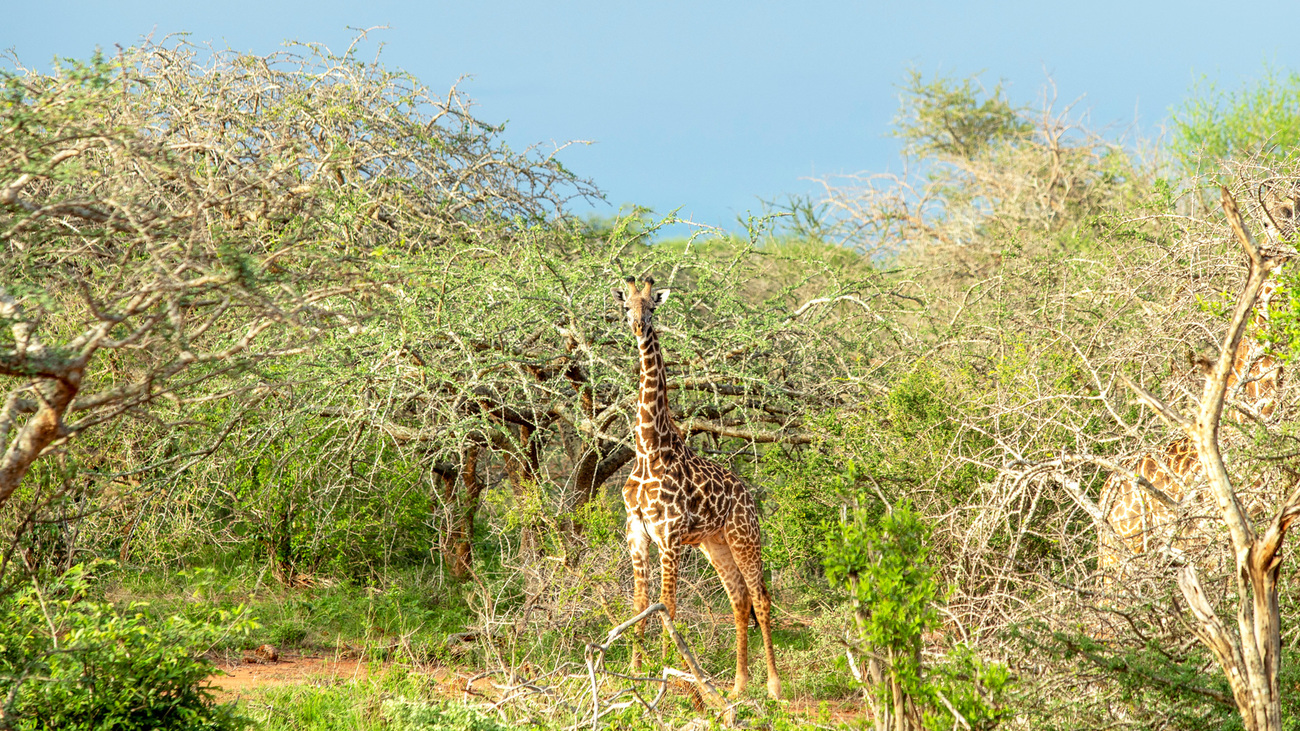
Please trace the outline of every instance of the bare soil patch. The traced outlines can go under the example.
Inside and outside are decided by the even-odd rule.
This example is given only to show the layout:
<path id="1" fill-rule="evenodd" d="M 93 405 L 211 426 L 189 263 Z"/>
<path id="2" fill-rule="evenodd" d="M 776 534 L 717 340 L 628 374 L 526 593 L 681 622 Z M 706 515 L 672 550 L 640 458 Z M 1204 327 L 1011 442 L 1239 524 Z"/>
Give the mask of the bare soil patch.
<path id="1" fill-rule="evenodd" d="M 263 688 L 290 685 L 326 687 L 360 681 L 380 676 L 390 667 L 391 663 L 373 662 L 355 659 L 315 655 L 285 654 L 272 661 L 247 662 L 239 661 L 217 662 L 217 672 L 208 677 L 208 686 L 215 689 L 218 701 L 238 700 Z M 484 698 L 496 695 L 497 689 L 488 677 L 454 673 L 446 668 L 435 667 L 419 669 L 438 684 L 438 690 L 450 697 L 476 696 Z"/>
<path id="2" fill-rule="evenodd" d="M 285 654 L 275 662 L 246 663 L 242 662 L 218 663 L 219 672 L 209 677 L 208 685 L 217 690 L 217 698 L 223 701 L 236 700 L 248 693 L 261 688 L 288 685 L 311 685 L 321 687 L 367 679 L 383 673 L 388 664 L 350 659 L 308 655 L 308 656 Z"/>

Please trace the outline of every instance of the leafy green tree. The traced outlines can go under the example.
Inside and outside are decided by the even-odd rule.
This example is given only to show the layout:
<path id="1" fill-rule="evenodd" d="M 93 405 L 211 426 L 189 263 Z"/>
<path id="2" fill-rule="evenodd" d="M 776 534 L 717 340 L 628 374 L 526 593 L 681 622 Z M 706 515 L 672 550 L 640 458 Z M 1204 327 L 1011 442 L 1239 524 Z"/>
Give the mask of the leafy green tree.
<path id="1" fill-rule="evenodd" d="M 365 261 L 345 258 L 314 224 L 304 171 L 324 161 L 291 138 L 259 139 L 236 124 L 239 104 L 198 105 L 178 90 L 194 83 L 192 58 L 139 50 L 113 62 L 96 55 L 89 63 L 61 66 L 52 74 L 0 72 L 0 128 L 0 245 L 5 251 L 0 277 L 0 377 L 9 394 L 0 419 L 0 506 L 9 500 L 34 462 L 98 426 L 121 419 L 162 398 L 184 399 L 268 360 L 300 351 L 316 334 L 352 318 L 332 308 L 371 285 Z"/>
<path id="2" fill-rule="evenodd" d="M 1219 162 L 1228 159 L 1239 161 L 1281 161 L 1293 155 L 1300 142 L 1300 73 L 1266 66 L 1261 77 L 1235 88 L 1225 88 L 1204 76 L 1193 86 L 1187 99 L 1172 111 L 1173 134 L 1168 147 L 1185 172 L 1218 171 Z"/>
<path id="3" fill-rule="evenodd" d="M 78 500 L 91 500 L 113 481 L 189 486 L 196 470 L 266 407 L 281 415 L 301 372 L 296 370 L 322 345 L 344 350 L 370 347 L 365 325 L 396 305 L 392 288 L 410 271 L 394 258 L 472 240 L 490 247 L 557 213 L 567 196 L 595 194 L 551 157 L 508 149 L 498 128 L 475 119 L 457 90 L 437 97 L 408 76 L 319 46 L 302 45 L 262 58 L 221 51 L 207 56 L 184 42 L 130 48 L 115 58 L 66 63 L 48 75 L 18 67 L 0 75 L 0 248 L 0 384 L 8 391 L 0 421 L 0 506 L 17 494 L 23 506 L 6 514 L 8 536 L 16 540 L 34 524 L 15 516 L 38 514 L 77 486 Z M 76 477 L 48 492 L 23 481 L 40 459 L 68 461 L 91 475 L 88 493 Z"/>
<path id="4" fill-rule="evenodd" d="M 975 77 L 960 79 L 940 77 L 927 81 L 918 69 L 910 69 L 902 88 L 903 106 L 894 119 L 894 135 L 904 140 L 909 154 L 922 158 L 938 155 L 973 158 L 992 146 L 1027 137 L 1034 129 L 1022 117 L 1023 111 L 1008 100 L 1000 83 L 990 90 L 985 90 Z"/>
<path id="5" fill-rule="evenodd" d="M 935 571 L 929 560 L 929 532 L 908 503 L 901 503 L 878 517 L 860 505 L 870 498 L 863 494 L 858 506 L 829 533 L 825 550 L 826 575 L 831 584 L 848 590 L 865 664 L 865 673 L 859 672 L 868 689 L 868 698 L 878 731 L 901 731 L 923 727 L 947 728 L 960 724 L 968 728 L 992 728 L 1003 715 L 997 700 L 1008 679 L 1004 668 L 984 665 L 970 652 L 956 654 L 952 662 L 926 673 L 922 661 L 922 635 L 939 628 L 938 587 Z"/>

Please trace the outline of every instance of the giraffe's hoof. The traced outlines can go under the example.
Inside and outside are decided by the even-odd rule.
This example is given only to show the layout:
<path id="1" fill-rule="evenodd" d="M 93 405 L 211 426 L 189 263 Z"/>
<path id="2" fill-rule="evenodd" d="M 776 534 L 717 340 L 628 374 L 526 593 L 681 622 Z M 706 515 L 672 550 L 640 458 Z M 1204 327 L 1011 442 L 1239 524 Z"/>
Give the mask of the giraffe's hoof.
<path id="1" fill-rule="evenodd" d="M 770 697 L 775 700 L 779 700 L 781 696 L 781 683 L 778 677 L 771 677 L 767 684 L 768 692 Z"/>

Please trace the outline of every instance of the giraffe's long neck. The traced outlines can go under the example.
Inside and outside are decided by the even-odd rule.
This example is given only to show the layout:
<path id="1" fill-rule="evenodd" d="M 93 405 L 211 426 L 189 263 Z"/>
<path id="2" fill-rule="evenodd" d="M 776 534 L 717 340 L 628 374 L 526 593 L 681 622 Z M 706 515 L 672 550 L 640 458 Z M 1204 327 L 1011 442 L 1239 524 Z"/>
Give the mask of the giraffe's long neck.
<path id="1" fill-rule="evenodd" d="M 643 336 L 638 338 L 641 370 L 636 441 L 638 453 L 652 457 L 663 455 L 667 451 L 675 451 L 681 444 L 681 437 L 671 422 L 671 413 L 668 405 L 666 376 L 663 358 L 656 332 L 648 327 Z"/>
<path id="2" fill-rule="evenodd" d="M 1278 269 L 1265 282 L 1255 306 L 1251 327 L 1239 344 L 1228 380 L 1228 386 L 1239 403 L 1266 419 L 1273 414 L 1277 406 L 1282 378 L 1281 365 L 1275 357 L 1269 353 L 1269 344 L 1262 338 L 1269 325 L 1271 303 L 1279 285 Z M 1240 423 L 1246 416 L 1235 410 L 1228 417 Z"/>

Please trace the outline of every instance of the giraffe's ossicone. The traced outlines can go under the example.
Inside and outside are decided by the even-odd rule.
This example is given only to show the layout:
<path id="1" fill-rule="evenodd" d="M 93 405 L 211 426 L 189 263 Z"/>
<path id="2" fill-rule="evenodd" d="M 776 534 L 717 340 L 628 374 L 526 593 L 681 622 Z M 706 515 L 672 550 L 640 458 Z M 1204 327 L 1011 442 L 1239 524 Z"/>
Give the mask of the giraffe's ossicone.
<path id="1" fill-rule="evenodd" d="M 722 580 L 733 608 L 737 650 L 734 694 L 742 694 L 748 682 L 748 627 L 752 609 L 761 630 L 767 666 L 767 688 L 772 698 L 781 697 L 771 633 L 771 599 L 763 577 L 759 515 L 749 486 L 730 470 L 695 454 L 673 423 L 668 404 L 664 361 L 652 320 L 652 312 L 668 298 L 669 290 L 653 291 L 653 279 L 646 278 L 641 289 L 629 278 L 627 289 L 614 288 L 614 299 L 624 308 L 630 328 L 637 339 L 640 359 L 640 384 L 635 431 L 636 460 L 622 492 L 627 513 L 626 532 L 634 569 L 634 611 L 640 614 L 649 604 L 650 543 L 658 548 L 662 579 L 660 600 L 675 619 L 677 572 L 683 546 L 699 546 Z M 640 669 L 640 653 L 633 651 L 633 671 Z M 644 637 L 645 619 L 637 626 L 638 637 Z"/>

